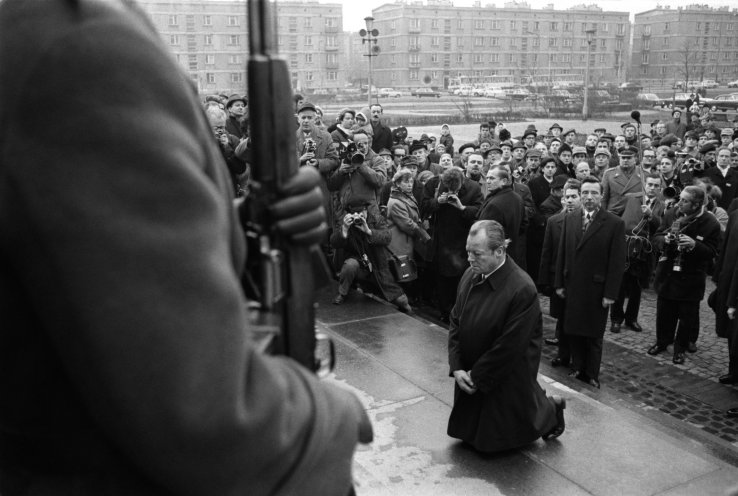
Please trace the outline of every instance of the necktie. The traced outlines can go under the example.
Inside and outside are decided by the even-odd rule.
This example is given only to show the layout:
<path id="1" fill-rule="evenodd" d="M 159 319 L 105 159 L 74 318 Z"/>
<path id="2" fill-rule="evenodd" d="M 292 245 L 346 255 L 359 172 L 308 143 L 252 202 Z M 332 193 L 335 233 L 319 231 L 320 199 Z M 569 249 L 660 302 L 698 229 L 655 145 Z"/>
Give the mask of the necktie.
<path id="1" fill-rule="evenodd" d="M 590 214 L 589 212 L 585 214 L 585 217 L 583 225 L 583 232 L 585 232 L 591 223 L 591 212 Z"/>

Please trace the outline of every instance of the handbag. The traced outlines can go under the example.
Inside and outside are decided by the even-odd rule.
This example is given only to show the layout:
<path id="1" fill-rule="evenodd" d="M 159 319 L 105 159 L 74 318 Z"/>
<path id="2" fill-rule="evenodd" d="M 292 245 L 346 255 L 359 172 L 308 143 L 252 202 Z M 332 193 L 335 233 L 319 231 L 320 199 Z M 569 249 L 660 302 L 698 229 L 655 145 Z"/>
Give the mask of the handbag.
<path id="1" fill-rule="evenodd" d="M 403 283 L 416 280 L 418 276 L 416 264 L 414 260 L 404 255 L 399 257 L 389 250 L 391 257 L 388 261 L 390 270 L 398 283 Z"/>

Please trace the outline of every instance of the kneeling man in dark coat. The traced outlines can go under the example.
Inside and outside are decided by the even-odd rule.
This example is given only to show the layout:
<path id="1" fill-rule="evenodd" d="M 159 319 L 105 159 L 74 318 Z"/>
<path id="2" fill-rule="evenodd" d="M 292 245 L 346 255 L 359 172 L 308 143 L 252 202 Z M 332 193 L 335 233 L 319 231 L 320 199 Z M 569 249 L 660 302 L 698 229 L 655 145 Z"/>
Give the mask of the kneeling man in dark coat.
<path id="1" fill-rule="evenodd" d="M 463 275 L 458 288 L 456 302 L 450 317 L 449 350 L 450 375 L 456 380 L 454 402 L 448 426 L 448 435 L 465 441 L 479 451 L 494 452 L 521 447 L 541 437 L 545 439 L 557 437 L 563 433 L 565 426 L 564 415 L 565 399 L 547 396 L 537 381 L 542 341 L 542 318 L 536 287 L 528 275 L 506 254 L 507 241 L 502 227 L 497 221 L 483 220 L 475 223 L 471 228 L 466 244 L 470 266 Z"/>

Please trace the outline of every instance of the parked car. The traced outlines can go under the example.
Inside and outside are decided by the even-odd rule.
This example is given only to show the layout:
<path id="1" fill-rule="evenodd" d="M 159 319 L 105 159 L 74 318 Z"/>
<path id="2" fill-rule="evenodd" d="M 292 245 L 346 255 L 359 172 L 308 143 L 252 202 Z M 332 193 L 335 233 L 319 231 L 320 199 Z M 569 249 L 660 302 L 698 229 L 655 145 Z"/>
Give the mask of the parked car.
<path id="1" fill-rule="evenodd" d="M 530 91 L 524 88 L 515 88 L 506 90 L 507 97 L 514 100 L 523 100 L 527 98 L 531 95 Z"/>
<path id="2" fill-rule="evenodd" d="M 738 88 L 738 80 L 733 81 L 729 82 L 727 84 L 728 89 L 729 88 Z"/>
<path id="3" fill-rule="evenodd" d="M 658 106 L 662 106 L 662 99 L 657 95 L 653 93 L 639 93 L 636 98 L 636 102 L 641 105 L 646 106 L 651 106 L 655 107 Z"/>
<path id="4" fill-rule="evenodd" d="M 439 98 L 441 97 L 441 93 L 433 89 L 429 88 L 419 88 L 411 92 L 411 96 L 415 96 L 419 98 L 424 97 L 432 97 Z"/>
<path id="5" fill-rule="evenodd" d="M 643 89 L 642 85 L 638 83 L 634 82 L 625 82 L 620 85 L 620 89 L 623 90 L 639 91 Z"/>
<path id="6" fill-rule="evenodd" d="M 707 79 L 709 80 L 704 80 L 701 84 L 702 89 L 703 88 L 718 88 L 719 84 L 714 80 L 713 80 Z"/>
<path id="7" fill-rule="evenodd" d="M 677 93 L 671 98 L 664 98 L 661 104 L 662 108 L 670 108 L 679 107 L 686 108 L 686 102 L 690 99 L 691 93 Z"/>
<path id="8" fill-rule="evenodd" d="M 719 110 L 723 111 L 732 110 L 738 110 L 738 93 L 733 93 L 731 94 L 726 94 L 720 95 L 714 98 L 703 98 L 700 103 L 707 106 L 714 111 Z"/>
<path id="9" fill-rule="evenodd" d="M 378 93 L 378 96 L 383 97 L 394 98 L 398 98 L 402 96 L 402 92 L 397 90 L 395 90 L 392 88 L 381 88 Z"/>
<path id="10" fill-rule="evenodd" d="M 507 98 L 507 93 L 504 89 L 498 88 L 488 88 L 484 90 L 483 96 L 488 98 L 505 99 Z"/>

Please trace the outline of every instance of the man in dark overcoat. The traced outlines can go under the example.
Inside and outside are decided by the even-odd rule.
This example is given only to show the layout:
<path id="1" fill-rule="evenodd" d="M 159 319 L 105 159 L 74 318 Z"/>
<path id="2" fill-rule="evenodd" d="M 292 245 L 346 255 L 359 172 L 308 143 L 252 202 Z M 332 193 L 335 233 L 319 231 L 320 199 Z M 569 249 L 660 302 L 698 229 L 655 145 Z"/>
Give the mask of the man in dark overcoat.
<path id="1" fill-rule="evenodd" d="M 652 355 L 665 351 L 670 343 L 674 343 L 673 363 L 680 364 L 685 362 L 685 351 L 696 342 L 699 329 L 699 305 L 704 296 L 708 266 L 716 255 L 721 237 L 720 225 L 715 217 L 704 209 L 705 191 L 701 187 L 687 186 L 680 192 L 679 204 L 665 213 L 660 227 L 653 240 L 654 247 L 662 253 L 657 263 L 654 280 L 654 288 L 657 294 L 656 332 L 657 340 L 647 352 Z"/>
<path id="2" fill-rule="evenodd" d="M 738 320 L 734 318 L 729 318 L 727 311 L 729 307 L 729 294 L 732 283 L 738 283 L 734 280 L 738 266 L 738 210 L 730 213 L 722 245 L 713 273 L 712 278 L 716 285 L 716 290 L 713 307 L 715 314 L 716 333 L 719 337 L 727 338 L 729 351 L 729 364 L 727 373 L 719 377 L 719 382 L 723 384 L 738 384 Z"/>
<path id="3" fill-rule="evenodd" d="M 506 167 L 498 165 L 491 167 L 487 173 L 486 178 L 488 194 L 478 213 L 477 220 L 495 220 L 502 225 L 507 239 L 511 239 L 507 251 L 519 267 L 521 263 L 521 253 L 525 252 L 520 248 L 519 237 L 522 222 L 525 214 L 523 200 L 513 189 L 511 174 Z"/>
<path id="4" fill-rule="evenodd" d="M 549 312 L 551 316 L 557 320 L 555 331 L 555 339 L 551 341 L 547 339 L 546 344 L 556 344 L 558 348 L 558 355 L 551 360 L 552 366 L 570 366 L 571 355 L 567 337 L 563 330 L 565 311 L 565 300 L 558 296 L 552 289 L 555 281 L 558 252 L 565 215 L 573 211 L 579 210 L 581 206 L 581 198 L 580 193 L 581 183 L 576 180 L 568 180 L 564 187 L 564 195 L 562 199 L 563 207 L 561 211 L 548 218 L 546 225 L 540 260 L 539 278 L 538 282 L 540 287 L 544 289 L 545 293 L 550 295 Z"/>
<path id="5" fill-rule="evenodd" d="M 625 247 L 624 221 L 601 207 L 601 183 L 591 175 L 583 181 L 581 187 L 582 209 L 571 213 L 565 219 L 557 258 L 555 286 L 558 295 L 565 299 L 565 315 L 564 330 L 570 341 L 573 375 L 596 387 L 600 387 L 599 376 L 602 351 L 602 343 L 609 307 L 617 298 L 624 270 L 626 252 Z"/>
<path id="6" fill-rule="evenodd" d="M 379 153 L 383 148 L 390 149 L 392 148 L 393 144 L 392 132 L 389 127 L 381 122 L 381 117 L 383 113 L 383 108 L 379 103 L 371 104 L 370 113 L 370 123 L 372 130 L 372 138 L 371 147 L 374 153 Z"/>
<path id="7" fill-rule="evenodd" d="M 482 452 L 493 452 L 516 448 L 530 443 L 541 437 L 545 439 L 561 436 L 565 427 L 564 417 L 565 399 L 547 396 L 537 380 L 542 338 L 542 317 L 536 288 L 532 280 L 506 253 L 506 239 L 501 225 L 494 221 L 478 221 L 471 228 L 466 244 L 470 266 L 462 277 L 452 314 L 449 336 L 449 356 L 450 374 L 455 380 L 454 403 L 448 425 L 448 436 L 463 440 Z"/>

